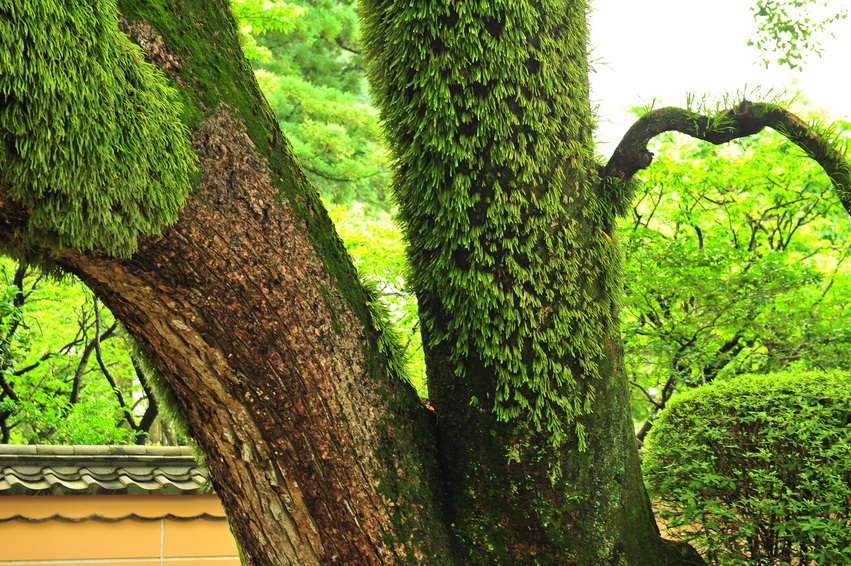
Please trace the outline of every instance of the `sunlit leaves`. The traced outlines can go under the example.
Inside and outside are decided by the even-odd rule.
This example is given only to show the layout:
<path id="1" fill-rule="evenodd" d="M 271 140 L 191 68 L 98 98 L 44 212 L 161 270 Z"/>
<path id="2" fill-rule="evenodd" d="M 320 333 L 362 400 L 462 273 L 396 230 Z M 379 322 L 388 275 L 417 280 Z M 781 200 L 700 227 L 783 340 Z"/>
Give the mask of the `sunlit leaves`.
<path id="1" fill-rule="evenodd" d="M 646 407 L 647 392 L 659 408 L 676 389 L 745 372 L 763 372 L 789 368 L 842 368 L 851 365 L 847 328 L 851 325 L 851 310 L 846 301 L 851 273 L 848 251 L 851 223 L 834 196 L 829 179 L 808 157 L 777 134 L 765 134 L 720 147 L 669 137 L 656 144 L 656 162 L 647 170 L 633 210 L 620 226 L 627 257 L 624 329 L 629 376 L 646 392 L 637 394 L 635 406 Z"/>
<path id="2" fill-rule="evenodd" d="M 12 443 L 83 444 L 122 443 L 133 442 L 135 434 L 121 424 L 124 419 L 114 393 L 92 356 L 86 357 L 85 351 L 99 330 L 94 326 L 94 308 L 100 309 L 101 334 L 115 322 L 108 310 L 94 301 L 92 295 L 80 282 L 69 276 L 59 282 L 29 269 L 22 279 L 16 279 L 19 267 L 10 259 L 1 259 L 0 278 L 6 292 L 0 299 L 0 339 L 4 387 L 0 394 L 0 426 L 6 430 Z M 123 335 L 113 335 L 100 341 L 105 363 L 128 399 L 137 411 L 144 410 L 147 400 L 135 376 L 129 357 L 129 347 Z"/>
<path id="3" fill-rule="evenodd" d="M 389 211 L 389 196 L 386 190 L 390 176 L 377 121 L 377 113 L 369 104 L 360 60 L 356 16 L 352 2 L 341 0 L 299 1 L 294 3 L 303 13 L 294 21 L 295 27 L 287 33 L 272 30 L 256 35 L 256 41 L 274 57 L 255 62 L 260 85 L 307 176 L 323 196 L 333 203 L 358 202 Z"/>
<path id="4" fill-rule="evenodd" d="M 286 33 L 293 29 L 298 18 L 304 14 L 304 7 L 281 0 L 230 0 L 235 15 L 238 21 L 243 42 L 243 50 L 246 57 L 250 59 L 268 60 L 272 55 L 270 50 L 257 44 L 254 35 L 261 34 L 271 31 Z"/>
<path id="5" fill-rule="evenodd" d="M 821 55 L 822 50 L 819 36 L 827 33 L 833 23 L 847 17 L 848 13 L 847 9 L 823 0 L 756 0 L 751 9 L 755 16 L 758 26 L 756 33 L 748 44 L 754 46 L 762 52 L 762 61 L 767 66 L 773 61 L 780 65 L 785 65 L 792 69 L 800 68 L 811 55 Z"/>
<path id="6" fill-rule="evenodd" d="M 407 365 L 407 373 L 412 383 L 422 397 L 428 397 L 425 379 L 425 365 L 420 334 L 416 299 L 405 283 L 406 265 L 405 251 L 400 230 L 387 214 L 369 215 L 361 205 L 330 205 L 329 213 L 336 226 L 337 230 L 360 273 L 361 278 L 372 284 L 380 298 L 386 306 L 390 317 L 390 322 L 398 328 Z"/>

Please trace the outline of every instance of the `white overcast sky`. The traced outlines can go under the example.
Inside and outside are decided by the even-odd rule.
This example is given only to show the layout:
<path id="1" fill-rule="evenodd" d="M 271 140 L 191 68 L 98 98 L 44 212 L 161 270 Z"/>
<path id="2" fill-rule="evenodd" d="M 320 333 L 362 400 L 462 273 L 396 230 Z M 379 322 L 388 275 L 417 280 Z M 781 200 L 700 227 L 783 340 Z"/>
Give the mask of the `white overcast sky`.
<path id="1" fill-rule="evenodd" d="M 649 104 L 655 97 L 663 105 L 683 106 L 686 102 L 686 93 L 722 95 L 758 85 L 786 90 L 798 88 L 804 97 L 836 119 L 851 119 L 851 19 L 842 20 L 832 27 L 835 38 L 826 35 L 821 39 L 825 50 L 822 58 L 811 57 L 800 72 L 775 65 L 768 69 L 758 62 L 759 52 L 746 44 L 756 26 L 749 7 L 754 0 L 593 0 L 591 22 L 591 59 L 597 61 L 591 77 L 592 99 L 598 106 L 598 140 L 605 143 L 599 149 L 603 155 L 609 155 L 634 118 L 625 112 L 629 107 Z M 849 0 L 830 0 L 831 9 L 847 7 Z"/>

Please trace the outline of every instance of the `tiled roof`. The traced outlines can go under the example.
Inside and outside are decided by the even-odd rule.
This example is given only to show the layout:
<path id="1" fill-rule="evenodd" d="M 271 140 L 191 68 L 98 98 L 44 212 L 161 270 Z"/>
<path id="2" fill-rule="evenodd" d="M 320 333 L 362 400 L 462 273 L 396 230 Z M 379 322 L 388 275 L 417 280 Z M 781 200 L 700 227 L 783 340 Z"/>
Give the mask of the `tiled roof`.
<path id="1" fill-rule="evenodd" d="M 207 485 L 206 472 L 196 462 L 191 448 L 184 447 L 5 445 L 0 445 L 0 495 L 22 495 L 45 494 L 62 495 L 85 494 L 156 494 L 161 495 L 202 493 Z"/>

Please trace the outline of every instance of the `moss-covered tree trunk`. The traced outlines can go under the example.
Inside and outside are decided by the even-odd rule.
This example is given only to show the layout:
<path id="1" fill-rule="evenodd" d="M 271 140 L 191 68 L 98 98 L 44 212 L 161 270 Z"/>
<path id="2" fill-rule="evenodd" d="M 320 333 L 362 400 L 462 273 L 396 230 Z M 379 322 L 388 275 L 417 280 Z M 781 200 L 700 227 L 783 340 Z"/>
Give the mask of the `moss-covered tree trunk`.
<path id="1" fill-rule="evenodd" d="M 370 77 L 397 166 L 395 189 L 409 246 L 412 282 L 419 298 L 431 401 L 438 415 L 439 450 L 458 553 L 473 564 L 645 564 L 692 563 L 659 539 L 643 486 L 628 402 L 628 384 L 622 364 L 618 312 L 620 258 L 612 227 L 617 204 L 603 194 L 593 154 L 592 123 L 588 89 L 586 6 L 585 0 L 460 2 L 362 1 L 362 14 Z"/>
<path id="2" fill-rule="evenodd" d="M 618 255 L 611 231 L 611 204 L 601 199 L 591 146 L 585 55 L 585 5 L 580 2 L 367 2 L 363 5 L 376 83 L 399 166 L 399 193 L 428 343 L 427 360 L 437 417 L 429 416 L 399 374 L 391 337 L 371 306 L 376 298 L 363 289 L 313 190 L 307 185 L 242 56 L 226 0 L 124 0 L 117 10 L 108 0 L 69 4 L 61 0 L 0 0 L 0 32 L 5 41 L 16 33 L 45 35 L 10 42 L 4 49 L 30 49 L 0 76 L 0 238 L 12 253 L 43 256 L 82 277 L 124 323 L 174 396 L 173 403 L 199 443 L 249 564 L 694 564 L 659 540 L 640 479 L 620 358 L 617 317 Z M 159 236 L 142 237 L 131 258 L 119 259 L 87 249 L 129 250 L 135 241 L 120 221 L 159 206 L 163 191 L 180 184 L 180 148 L 168 119 L 153 140 L 146 137 L 147 117 L 176 106 L 169 96 L 141 96 L 151 78 L 135 72 L 141 64 L 109 25 L 118 25 L 178 87 L 181 116 L 198 168 L 189 194 L 167 195 L 170 206 L 183 202 L 177 220 Z M 40 59 L 51 68 L 72 68 L 67 85 L 41 70 L 25 67 Z M 123 86 L 122 99 L 95 112 L 82 102 L 106 99 L 111 87 Z M 177 167 L 135 158 L 171 147 Z M 55 96 L 57 111 L 43 112 L 29 102 Z M 110 55 L 122 56 L 120 73 L 109 75 Z M 127 178 L 125 198 L 105 198 Z M 65 135 L 84 119 L 96 125 Z M 4 88 L 22 76 L 23 91 Z M 53 165 L 51 183 L 37 182 Z M 86 34 L 93 19 L 104 29 Z"/>

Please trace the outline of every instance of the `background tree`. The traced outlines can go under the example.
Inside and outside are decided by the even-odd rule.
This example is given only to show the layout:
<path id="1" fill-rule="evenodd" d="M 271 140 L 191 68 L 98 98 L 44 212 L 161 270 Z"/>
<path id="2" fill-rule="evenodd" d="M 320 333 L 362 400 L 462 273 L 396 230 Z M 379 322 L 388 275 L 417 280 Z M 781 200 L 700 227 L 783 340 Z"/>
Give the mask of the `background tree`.
<path id="1" fill-rule="evenodd" d="M 270 30 L 256 37 L 256 42 L 268 54 L 254 59 L 258 81 L 285 134 L 290 141 L 307 176 L 323 197 L 336 204 L 356 201 L 368 205 L 367 211 L 377 210 L 388 211 L 390 174 L 375 111 L 370 105 L 358 37 L 357 17 L 354 0 L 298 0 L 291 5 L 299 8 L 301 14 L 294 22 L 294 28 Z"/>
<path id="2" fill-rule="evenodd" d="M 106 308 L 78 281 L 69 276 L 61 280 L 46 275 L 26 263 L 19 264 L 4 257 L 1 265 L 5 282 L 2 309 L 2 372 L 0 378 L 0 441 L 4 443 L 62 443 L 79 444 L 146 443 L 158 416 L 158 407 L 141 360 L 134 354 L 128 337 Z M 153 441 L 163 442 L 167 437 L 158 433 Z M 165 432 L 161 425 L 157 432 Z"/>
<path id="3" fill-rule="evenodd" d="M 839 369 L 849 367 L 847 326 L 851 316 L 844 298 L 848 281 L 847 248 L 848 217 L 835 200 L 829 179 L 793 145 L 779 135 L 761 134 L 723 148 L 674 137 L 655 145 L 661 156 L 645 172 L 632 210 L 621 223 L 626 253 L 625 335 L 627 368 L 637 392 L 633 399 L 640 420 L 656 414 L 679 388 L 745 373 L 764 373 L 788 369 Z M 649 422 L 638 433 L 642 439 Z"/>
<path id="4" fill-rule="evenodd" d="M 423 323 L 433 412 L 426 410 L 404 379 L 398 345 L 381 315 L 376 294 L 362 286 L 316 194 L 302 174 L 240 51 L 234 18 L 224 2 L 121 2 L 118 30 L 115 5 L 103 0 L 77 6 L 46 0 L 0 4 L 0 37 L 7 45 L 28 45 L 27 57 L 14 50 L 0 50 L 0 66 L 16 71 L 0 77 L 0 171 L 0 237 L 17 255 L 39 255 L 80 276 L 123 323 L 162 378 L 206 458 L 247 560 L 251 564 L 380 563 L 465 563 L 700 564 L 693 552 L 659 539 L 642 485 L 623 369 L 618 327 L 619 250 L 612 234 L 615 212 L 627 210 L 630 178 L 647 163 L 646 142 L 672 127 L 716 141 L 752 134 L 767 124 L 782 130 L 827 167 L 847 205 L 848 166 L 816 136 L 778 108 L 745 104 L 711 119 L 671 108 L 642 118 L 604 169 L 592 161 L 584 2 L 426 5 L 364 3 L 373 68 L 399 170 L 397 181 Z M 122 32 L 144 47 L 147 59 L 171 77 L 168 84 L 141 57 Z"/>

